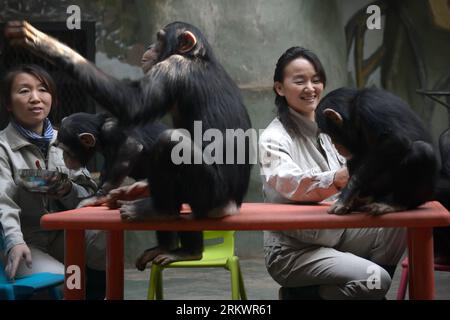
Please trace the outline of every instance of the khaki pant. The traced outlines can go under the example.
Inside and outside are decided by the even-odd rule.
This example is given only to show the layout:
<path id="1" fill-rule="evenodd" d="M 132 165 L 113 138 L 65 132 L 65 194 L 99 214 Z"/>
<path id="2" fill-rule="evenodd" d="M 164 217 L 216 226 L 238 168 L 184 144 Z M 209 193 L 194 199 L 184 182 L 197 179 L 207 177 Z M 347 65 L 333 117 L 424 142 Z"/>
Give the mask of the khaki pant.
<path id="1" fill-rule="evenodd" d="M 382 266 L 396 266 L 403 254 L 406 246 L 406 230 L 402 228 L 371 228 L 369 229 L 346 229 L 338 243 L 333 247 L 327 247 L 314 245 L 306 246 L 300 249 L 289 246 L 269 246 L 265 247 L 266 266 L 270 275 L 282 286 L 286 287 L 319 286 L 319 294 L 324 299 L 382 299 L 390 288 L 391 280 L 389 273 Z"/>

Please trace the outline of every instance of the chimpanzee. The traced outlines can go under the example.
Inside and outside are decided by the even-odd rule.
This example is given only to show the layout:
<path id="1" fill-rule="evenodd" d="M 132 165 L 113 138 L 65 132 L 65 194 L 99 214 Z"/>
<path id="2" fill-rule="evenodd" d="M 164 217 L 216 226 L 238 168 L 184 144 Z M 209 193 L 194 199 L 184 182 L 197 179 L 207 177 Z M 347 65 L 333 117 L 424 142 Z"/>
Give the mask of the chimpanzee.
<path id="1" fill-rule="evenodd" d="M 321 131 L 329 135 L 340 153 L 346 157 L 350 176 L 347 186 L 342 189 L 338 199 L 328 211 L 334 214 L 345 214 L 357 210 L 376 215 L 394 211 L 400 211 L 414 208 L 432 199 L 437 178 L 438 162 L 430 137 L 422 122 L 402 99 L 386 91 L 375 88 L 367 88 L 359 90 L 350 88 L 341 88 L 331 92 L 322 99 L 316 110 L 316 121 Z"/>
<path id="2" fill-rule="evenodd" d="M 36 29 L 26 22 L 7 22 L 4 34 L 11 44 L 21 46 L 59 66 L 78 81 L 107 110 L 118 119 L 120 127 L 132 128 L 155 120 L 168 112 L 172 115 L 175 130 L 167 130 L 161 134 L 154 148 L 148 179 L 152 197 L 124 205 L 120 209 L 122 219 L 136 220 L 148 217 L 172 217 L 178 215 L 181 203 L 188 203 L 195 217 L 213 216 L 237 213 L 248 187 L 251 166 L 248 160 L 249 140 L 245 141 L 245 156 L 247 160 L 242 163 L 238 162 L 237 145 L 232 141 L 224 141 L 223 146 L 223 156 L 228 150 L 227 145 L 234 145 L 233 161 L 209 164 L 203 151 L 208 143 L 193 143 L 194 121 L 200 121 L 202 134 L 209 129 L 218 130 L 224 138 L 226 130 L 247 130 L 252 126 L 239 89 L 217 60 L 206 38 L 195 26 L 181 22 L 172 22 L 156 33 L 157 40 L 143 56 L 143 63 L 146 74 L 141 80 L 125 83 L 107 75 L 70 48 Z M 179 233 L 181 248 L 174 249 L 178 241 L 172 232 L 159 237 L 159 247 L 146 252 L 145 263 L 153 260 L 157 263 L 166 264 L 173 261 L 200 258 L 203 250 L 202 232 Z M 192 149 L 191 158 L 203 160 L 201 164 L 180 163 L 175 164 L 171 155 L 173 147 L 181 142 Z"/>
<path id="3" fill-rule="evenodd" d="M 102 112 L 97 114 L 81 113 L 76 113 L 64 118 L 61 123 L 55 145 L 64 150 L 64 160 L 68 169 L 77 169 L 86 165 L 96 151 L 104 156 L 104 164 L 100 179 L 100 187 L 95 196 L 81 201 L 80 206 L 98 205 L 105 202 L 109 191 L 120 186 L 127 175 L 137 180 L 147 179 L 150 169 L 148 165 L 153 147 L 161 133 L 169 128 L 158 121 L 152 122 L 142 126 L 127 128 L 119 127 L 117 119 L 106 113 Z"/>
<path id="4" fill-rule="evenodd" d="M 436 199 L 442 203 L 450 211 L 450 129 L 447 129 L 440 135 L 439 140 L 439 145 L 441 160 L 441 168 L 437 185 L 436 192 Z"/>
<path id="5" fill-rule="evenodd" d="M 436 189 L 435 198 L 438 201 L 448 209 L 446 210 L 450 210 L 450 129 L 448 129 L 440 135 L 439 142 L 439 146 L 441 158 L 441 164 L 442 164 Z M 435 262 L 441 264 L 450 264 L 450 227 L 437 227 L 433 229 L 434 245 Z"/>

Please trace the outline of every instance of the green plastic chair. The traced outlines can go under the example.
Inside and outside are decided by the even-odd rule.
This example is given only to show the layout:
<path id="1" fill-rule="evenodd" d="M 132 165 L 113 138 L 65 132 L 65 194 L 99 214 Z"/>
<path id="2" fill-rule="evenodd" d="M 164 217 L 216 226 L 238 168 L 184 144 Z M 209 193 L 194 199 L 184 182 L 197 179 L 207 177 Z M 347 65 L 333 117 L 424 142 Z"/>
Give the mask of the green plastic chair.
<path id="1" fill-rule="evenodd" d="M 147 300 L 163 300 L 163 284 L 162 273 L 165 268 L 199 268 L 222 267 L 231 272 L 231 283 L 232 299 L 237 300 L 241 299 L 246 301 L 247 297 L 245 290 L 244 283 L 239 264 L 239 258 L 234 255 L 234 235 L 235 231 L 204 231 L 203 236 L 204 240 L 223 239 L 223 242 L 211 244 L 205 243 L 202 260 L 194 260 L 174 262 L 165 266 L 161 266 L 156 264 L 152 264 L 149 283 Z"/>

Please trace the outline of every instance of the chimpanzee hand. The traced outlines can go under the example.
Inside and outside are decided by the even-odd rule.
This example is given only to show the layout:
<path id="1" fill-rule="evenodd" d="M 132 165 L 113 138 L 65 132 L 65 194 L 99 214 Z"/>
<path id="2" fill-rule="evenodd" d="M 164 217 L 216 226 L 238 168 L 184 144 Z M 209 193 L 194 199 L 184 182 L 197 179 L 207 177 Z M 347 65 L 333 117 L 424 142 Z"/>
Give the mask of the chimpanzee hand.
<path id="1" fill-rule="evenodd" d="M 391 212 L 408 210 L 407 209 L 406 207 L 389 205 L 389 204 L 378 202 L 373 202 L 375 203 L 370 203 L 365 205 L 361 207 L 360 208 L 361 211 L 366 212 L 371 215 L 376 216 Z"/>
<path id="2" fill-rule="evenodd" d="M 330 208 L 328 211 L 329 214 L 343 215 L 348 214 L 351 210 L 350 206 L 347 205 L 342 202 L 343 201 L 337 200 Z"/>
<path id="3" fill-rule="evenodd" d="M 100 206 L 107 202 L 107 198 L 104 196 L 94 196 L 83 200 L 78 204 L 77 208 L 87 207 L 96 206 Z"/>
<path id="4" fill-rule="evenodd" d="M 5 29 L 5 37 L 10 40 L 10 45 L 16 45 L 33 49 L 33 48 L 37 47 L 39 43 L 43 40 L 47 38 L 47 35 L 41 32 L 25 21 L 11 21 L 6 24 Z"/>
<path id="5" fill-rule="evenodd" d="M 117 201 L 122 200 L 128 201 L 137 199 L 142 198 L 149 197 L 150 193 L 148 183 L 145 181 L 140 181 L 131 185 L 122 187 L 115 189 L 111 190 L 107 196 L 107 201 L 106 199 L 107 206 L 111 209 L 115 209 L 121 206 Z"/>
<path id="6" fill-rule="evenodd" d="M 357 174 L 355 174 L 349 179 L 344 177 L 348 175 L 348 171 L 344 168 L 344 170 L 338 170 L 338 172 L 341 171 L 344 178 L 341 180 L 348 180 L 346 184 L 342 189 L 337 201 L 332 205 L 328 211 L 329 214 L 333 214 L 342 215 L 347 214 L 354 210 L 360 197 L 359 196 L 360 189 L 358 188 L 359 184 L 359 178 Z"/>
<path id="7" fill-rule="evenodd" d="M 6 24 L 4 32 L 5 38 L 9 40 L 9 43 L 13 46 L 19 46 L 27 49 L 39 56 L 52 60 L 58 58 L 65 62 L 70 61 L 73 63 L 82 63 L 86 62 L 86 59 L 76 52 L 67 46 L 59 42 L 50 36 L 38 30 L 26 21 L 11 21 Z"/>

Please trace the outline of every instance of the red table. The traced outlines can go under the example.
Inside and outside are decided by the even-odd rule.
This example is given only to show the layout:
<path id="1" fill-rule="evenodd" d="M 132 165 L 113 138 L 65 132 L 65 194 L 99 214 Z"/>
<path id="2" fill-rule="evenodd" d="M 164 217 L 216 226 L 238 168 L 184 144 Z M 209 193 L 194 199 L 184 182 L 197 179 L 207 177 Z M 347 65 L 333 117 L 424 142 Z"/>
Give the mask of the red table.
<path id="1" fill-rule="evenodd" d="M 173 230 L 184 231 L 207 230 L 273 230 L 306 229 L 358 228 L 371 227 L 406 227 L 408 231 L 408 251 L 410 266 L 409 294 L 411 299 L 434 299 L 433 247 L 432 228 L 436 226 L 445 226 L 450 225 L 450 214 L 439 202 L 430 202 L 416 210 L 388 214 L 376 217 L 361 213 L 342 216 L 326 214 L 327 205 L 296 205 L 257 203 L 244 203 L 238 215 L 217 219 L 211 218 L 194 220 L 191 215 L 182 215 L 179 219 L 167 221 L 158 220 L 142 222 L 122 222 L 118 210 L 110 210 L 105 207 L 91 207 L 56 213 L 46 214 L 41 219 L 41 224 L 44 229 L 62 229 L 66 230 L 65 245 L 65 266 L 76 265 L 81 269 L 81 288 L 68 289 L 67 285 L 71 273 L 66 274 L 66 283 L 64 293 L 65 299 L 84 299 L 85 295 L 84 276 L 85 255 L 84 240 L 84 231 L 90 229 L 107 231 L 107 299 L 123 299 L 124 279 L 124 265 L 123 256 L 124 252 L 123 235 L 125 230 Z"/>

